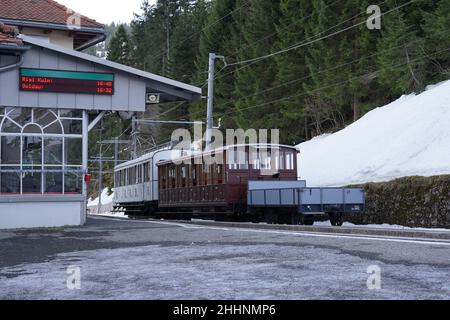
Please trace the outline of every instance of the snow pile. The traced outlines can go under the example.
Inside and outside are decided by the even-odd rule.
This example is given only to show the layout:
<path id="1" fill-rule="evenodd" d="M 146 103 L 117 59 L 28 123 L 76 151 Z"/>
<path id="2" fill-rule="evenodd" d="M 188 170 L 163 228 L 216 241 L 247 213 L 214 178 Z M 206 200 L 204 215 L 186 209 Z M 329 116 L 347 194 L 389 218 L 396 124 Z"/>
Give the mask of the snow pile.
<path id="1" fill-rule="evenodd" d="M 382 224 L 376 224 L 358 225 L 348 222 L 344 222 L 343 227 L 359 229 L 391 229 L 395 230 L 418 231 L 426 231 L 441 232 L 450 233 L 450 229 L 438 228 L 430 228 L 412 227 L 408 227 L 400 225 Z M 320 227 L 330 227 L 331 225 L 330 221 L 316 221 L 313 226 Z"/>
<path id="2" fill-rule="evenodd" d="M 108 188 L 106 188 L 102 191 L 101 200 L 101 204 L 104 205 L 111 204 L 113 203 L 114 193 L 114 192 L 110 195 L 108 195 Z M 96 197 L 93 201 L 91 197 L 88 201 L 88 206 L 94 206 L 99 204 L 99 197 Z M 113 189 L 112 191 L 114 191 Z"/>
<path id="3" fill-rule="evenodd" d="M 450 174 L 450 80 L 437 85 L 431 86 L 422 94 L 404 96 L 389 105 L 371 111 L 358 121 L 341 131 L 331 135 L 325 135 L 299 145 L 301 153 L 299 157 L 299 170 L 301 178 L 307 180 L 309 186 L 339 186 L 357 183 L 388 181 L 397 178 L 408 176 L 430 176 L 444 174 Z"/>

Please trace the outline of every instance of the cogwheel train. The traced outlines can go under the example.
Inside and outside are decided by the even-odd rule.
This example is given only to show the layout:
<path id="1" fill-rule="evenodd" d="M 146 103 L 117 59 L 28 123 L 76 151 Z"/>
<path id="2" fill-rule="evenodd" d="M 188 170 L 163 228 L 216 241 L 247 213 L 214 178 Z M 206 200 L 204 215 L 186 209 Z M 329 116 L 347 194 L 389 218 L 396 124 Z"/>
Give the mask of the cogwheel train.
<path id="1" fill-rule="evenodd" d="M 344 212 L 363 213 L 365 196 L 363 189 L 323 188 L 307 188 L 305 181 L 299 180 L 297 160 L 299 149 L 291 146 L 267 144 L 248 144 L 246 145 L 232 145 L 205 152 L 185 152 L 169 148 L 161 149 L 115 167 L 115 183 L 114 210 L 123 212 L 132 217 L 145 217 L 188 220 L 192 218 L 205 218 L 220 221 L 244 221 L 289 224 L 313 224 L 315 215 L 328 214 L 333 225 L 342 225 Z"/>

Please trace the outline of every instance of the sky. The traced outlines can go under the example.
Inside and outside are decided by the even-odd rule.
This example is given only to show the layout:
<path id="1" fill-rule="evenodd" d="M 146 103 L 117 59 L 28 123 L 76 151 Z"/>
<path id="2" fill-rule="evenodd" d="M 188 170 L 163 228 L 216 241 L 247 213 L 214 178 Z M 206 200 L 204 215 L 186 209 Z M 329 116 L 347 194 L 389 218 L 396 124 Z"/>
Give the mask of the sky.
<path id="1" fill-rule="evenodd" d="M 81 14 L 96 20 L 101 23 L 108 24 L 112 22 L 131 22 L 134 13 L 140 13 L 140 7 L 143 0 L 56 0 L 56 1 Z M 157 1 L 156 0 L 148 2 L 152 3 Z"/>

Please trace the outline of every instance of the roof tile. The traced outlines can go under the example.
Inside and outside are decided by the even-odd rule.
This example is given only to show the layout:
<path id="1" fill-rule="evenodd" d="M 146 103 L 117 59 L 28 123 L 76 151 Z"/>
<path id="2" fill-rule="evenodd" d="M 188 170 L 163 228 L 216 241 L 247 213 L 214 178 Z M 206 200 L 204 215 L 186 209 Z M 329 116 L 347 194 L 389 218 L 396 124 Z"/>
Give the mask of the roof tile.
<path id="1" fill-rule="evenodd" d="M 5 45 L 3 44 L 14 45 L 22 45 L 22 41 L 21 40 L 17 38 L 18 32 L 17 28 L 10 26 L 5 25 L 0 23 L 0 44 Z"/>
<path id="2" fill-rule="evenodd" d="M 73 11 L 53 0 L 1 0 L 0 7 L 0 18 L 15 20 L 20 20 L 52 23 L 66 25 L 70 17 L 73 13 Z M 105 27 L 96 21 L 87 17 L 81 15 L 81 27 L 102 28 Z"/>

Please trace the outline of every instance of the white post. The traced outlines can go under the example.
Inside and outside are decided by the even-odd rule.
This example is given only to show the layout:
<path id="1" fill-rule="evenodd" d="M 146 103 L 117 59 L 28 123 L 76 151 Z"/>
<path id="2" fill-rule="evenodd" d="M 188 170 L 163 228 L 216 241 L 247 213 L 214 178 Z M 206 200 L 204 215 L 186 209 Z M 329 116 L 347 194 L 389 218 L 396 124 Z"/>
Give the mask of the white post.
<path id="1" fill-rule="evenodd" d="M 89 123 L 88 112 L 85 110 L 83 110 L 82 131 L 82 160 L 83 174 L 84 172 L 83 179 L 83 188 L 82 192 L 84 197 L 85 197 L 85 203 L 84 216 L 82 219 L 82 224 L 84 224 L 86 220 L 87 197 L 88 189 L 87 184 L 85 180 L 85 176 L 84 175 L 88 174 L 88 147 L 89 143 L 88 139 L 89 135 Z"/>

